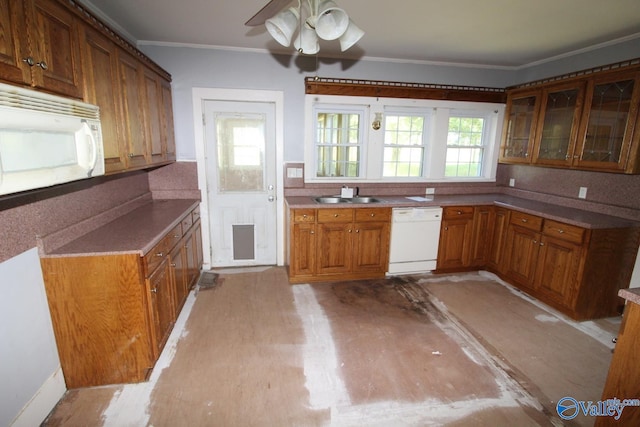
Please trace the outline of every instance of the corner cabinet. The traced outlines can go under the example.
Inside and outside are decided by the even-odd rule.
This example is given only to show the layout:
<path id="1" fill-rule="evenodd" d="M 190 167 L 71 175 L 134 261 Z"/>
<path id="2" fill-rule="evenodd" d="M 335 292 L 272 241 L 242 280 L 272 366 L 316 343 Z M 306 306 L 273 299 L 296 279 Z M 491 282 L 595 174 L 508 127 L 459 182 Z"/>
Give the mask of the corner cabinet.
<path id="1" fill-rule="evenodd" d="M 146 252 L 109 250 L 109 235 L 115 240 L 121 235 L 131 234 L 152 216 L 161 216 L 152 208 L 129 215 L 120 222 L 109 223 L 86 237 L 84 241 L 102 248 L 104 252 L 91 250 L 86 253 L 63 253 L 41 257 L 41 263 L 57 346 L 67 387 L 73 388 L 122 383 L 140 382 L 146 380 L 161 352 L 190 290 L 197 283 L 202 263 L 199 209 L 193 207 L 169 222 L 169 230 L 154 238 L 155 243 Z M 104 241 L 95 243 L 98 236 L 104 236 Z"/>
<path id="2" fill-rule="evenodd" d="M 291 283 L 314 281 L 347 280 L 380 277 L 385 276 L 388 266 L 391 212 L 391 208 L 322 208 L 318 209 L 291 209 L 289 213 L 289 279 Z"/>
<path id="3" fill-rule="evenodd" d="M 627 67 L 614 67 L 610 70 L 590 73 L 557 81 L 545 82 L 508 90 L 506 113 L 499 162 L 504 163 L 538 165 L 542 166 L 634 174 L 640 173 L 640 119 L 638 111 L 640 103 L 640 67 L 636 65 Z"/>
<path id="4" fill-rule="evenodd" d="M 498 273 L 524 291 L 577 320 L 606 317 L 619 315 L 622 303 L 617 294 L 620 288 L 628 286 L 640 239 L 640 230 L 636 228 L 589 229 L 517 211 L 511 211 L 507 228 L 504 264 Z"/>

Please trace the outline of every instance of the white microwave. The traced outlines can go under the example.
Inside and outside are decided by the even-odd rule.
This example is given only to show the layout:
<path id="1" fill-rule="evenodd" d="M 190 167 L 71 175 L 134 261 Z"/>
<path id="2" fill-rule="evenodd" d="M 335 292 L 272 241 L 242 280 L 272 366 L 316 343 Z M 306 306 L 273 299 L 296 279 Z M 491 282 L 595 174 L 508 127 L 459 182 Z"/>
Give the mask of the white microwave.
<path id="1" fill-rule="evenodd" d="M 104 156 L 99 111 L 97 106 L 78 101 L 5 84 L 0 84 L 0 195 L 4 195 L 104 175 Z"/>

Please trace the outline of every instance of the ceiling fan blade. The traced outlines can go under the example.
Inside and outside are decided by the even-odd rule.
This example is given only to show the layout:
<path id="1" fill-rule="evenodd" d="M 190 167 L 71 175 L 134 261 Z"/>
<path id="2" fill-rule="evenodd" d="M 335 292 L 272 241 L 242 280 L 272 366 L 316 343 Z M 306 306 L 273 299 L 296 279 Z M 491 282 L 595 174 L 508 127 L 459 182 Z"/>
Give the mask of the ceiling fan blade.
<path id="1" fill-rule="evenodd" d="M 245 23 L 246 26 L 258 26 L 264 24 L 266 20 L 270 18 L 276 14 L 292 1 L 290 0 L 272 0 L 263 7 L 263 8 Z"/>

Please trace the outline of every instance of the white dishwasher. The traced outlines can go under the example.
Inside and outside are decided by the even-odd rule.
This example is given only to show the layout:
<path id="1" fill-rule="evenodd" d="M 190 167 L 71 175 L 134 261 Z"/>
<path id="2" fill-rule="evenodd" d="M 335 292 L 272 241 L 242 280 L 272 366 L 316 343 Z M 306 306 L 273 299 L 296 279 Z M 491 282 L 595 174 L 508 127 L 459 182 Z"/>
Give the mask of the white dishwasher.
<path id="1" fill-rule="evenodd" d="M 435 269 L 438 250 L 442 212 L 442 207 L 415 207 L 411 208 L 392 208 L 391 236 L 388 275 L 427 272 Z"/>

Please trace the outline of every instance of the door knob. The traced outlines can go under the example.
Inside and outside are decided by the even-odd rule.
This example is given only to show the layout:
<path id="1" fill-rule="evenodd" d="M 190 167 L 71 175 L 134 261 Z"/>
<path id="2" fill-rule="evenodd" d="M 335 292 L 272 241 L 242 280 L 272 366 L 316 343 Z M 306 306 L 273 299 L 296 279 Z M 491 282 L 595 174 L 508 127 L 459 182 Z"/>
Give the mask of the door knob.
<path id="1" fill-rule="evenodd" d="M 270 195 L 269 197 L 268 195 L 268 200 L 269 202 L 273 202 L 275 200 L 275 196 Z"/>

